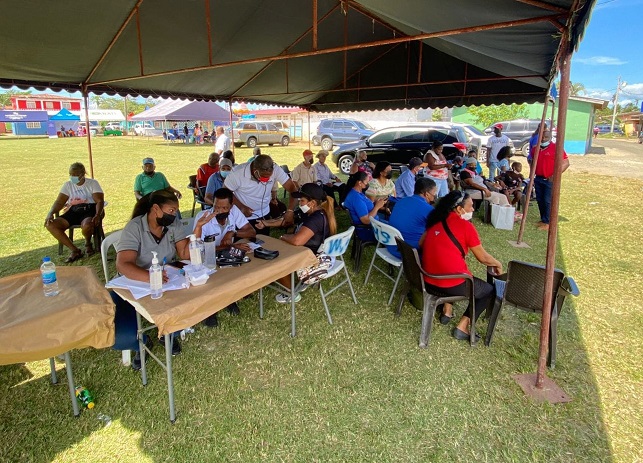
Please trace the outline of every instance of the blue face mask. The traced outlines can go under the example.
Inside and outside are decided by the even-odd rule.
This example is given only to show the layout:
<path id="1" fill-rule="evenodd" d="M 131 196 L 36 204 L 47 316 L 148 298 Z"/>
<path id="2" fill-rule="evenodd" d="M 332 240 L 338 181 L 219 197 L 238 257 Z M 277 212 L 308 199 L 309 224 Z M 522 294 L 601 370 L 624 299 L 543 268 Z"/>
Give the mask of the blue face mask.
<path id="1" fill-rule="evenodd" d="M 75 185 L 78 185 L 80 181 L 80 177 L 76 176 L 70 176 L 70 182 Z"/>
<path id="2" fill-rule="evenodd" d="M 230 171 L 220 171 L 220 174 L 222 178 L 226 178 Z"/>

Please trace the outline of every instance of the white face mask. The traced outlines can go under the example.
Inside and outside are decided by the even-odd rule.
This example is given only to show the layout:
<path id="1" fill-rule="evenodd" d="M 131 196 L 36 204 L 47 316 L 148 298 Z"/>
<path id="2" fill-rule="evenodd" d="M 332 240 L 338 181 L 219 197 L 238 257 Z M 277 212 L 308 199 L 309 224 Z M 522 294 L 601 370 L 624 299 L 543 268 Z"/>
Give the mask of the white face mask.
<path id="1" fill-rule="evenodd" d="M 472 218 L 473 214 L 472 210 L 471 212 L 466 212 L 462 215 L 460 216 L 463 220 L 470 221 Z"/>
<path id="2" fill-rule="evenodd" d="M 303 205 L 298 206 L 303 213 L 308 213 L 309 209 L 310 211 L 310 206 L 307 204 Z"/>

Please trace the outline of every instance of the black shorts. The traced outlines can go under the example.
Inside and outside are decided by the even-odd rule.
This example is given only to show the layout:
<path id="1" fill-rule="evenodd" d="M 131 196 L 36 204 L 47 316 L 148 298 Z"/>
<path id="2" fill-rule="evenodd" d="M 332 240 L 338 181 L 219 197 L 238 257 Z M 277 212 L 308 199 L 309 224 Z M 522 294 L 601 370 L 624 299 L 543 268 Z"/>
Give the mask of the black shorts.
<path id="1" fill-rule="evenodd" d="M 86 218 L 93 218 L 96 214 L 96 204 L 94 203 L 92 204 L 82 204 L 73 206 L 66 212 L 59 217 L 64 219 L 72 226 L 80 225 L 82 221 Z"/>

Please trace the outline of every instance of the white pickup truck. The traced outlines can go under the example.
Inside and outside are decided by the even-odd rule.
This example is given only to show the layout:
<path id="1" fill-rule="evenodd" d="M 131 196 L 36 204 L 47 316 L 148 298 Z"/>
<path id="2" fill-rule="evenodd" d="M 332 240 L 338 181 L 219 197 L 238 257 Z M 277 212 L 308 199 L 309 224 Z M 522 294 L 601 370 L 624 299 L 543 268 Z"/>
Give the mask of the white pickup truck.
<path id="1" fill-rule="evenodd" d="M 162 133 L 162 131 L 154 128 L 150 123 L 146 123 L 144 124 L 136 124 L 134 127 L 134 131 L 135 135 L 140 136 L 160 136 Z"/>

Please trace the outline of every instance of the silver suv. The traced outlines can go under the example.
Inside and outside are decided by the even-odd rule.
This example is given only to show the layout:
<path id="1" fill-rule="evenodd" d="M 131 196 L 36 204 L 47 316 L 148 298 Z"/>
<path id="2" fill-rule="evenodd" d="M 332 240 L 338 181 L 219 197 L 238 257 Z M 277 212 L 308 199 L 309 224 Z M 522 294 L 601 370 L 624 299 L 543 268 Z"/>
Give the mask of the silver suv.
<path id="1" fill-rule="evenodd" d="M 375 129 L 366 123 L 361 121 L 350 119 L 341 118 L 337 119 L 326 119 L 321 121 L 317 129 L 317 133 L 312 140 L 315 145 L 321 144 L 323 150 L 331 151 L 334 145 L 357 141 L 365 138 L 374 133 Z"/>
<path id="2" fill-rule="evenodd" d="M 271 146 L 278 143 L 282 146 L 287 146 L 290 141 L 289 131 L 277 127 L 275 123 L 256 121 L 252 121 L 240 121 L 235 124 L 233 132 L 228 128 L 225 133 L 232 139 L 236 147 L 240 147 L 244 144 L 253 149 L 257 144 L 267 144 Z"/>

